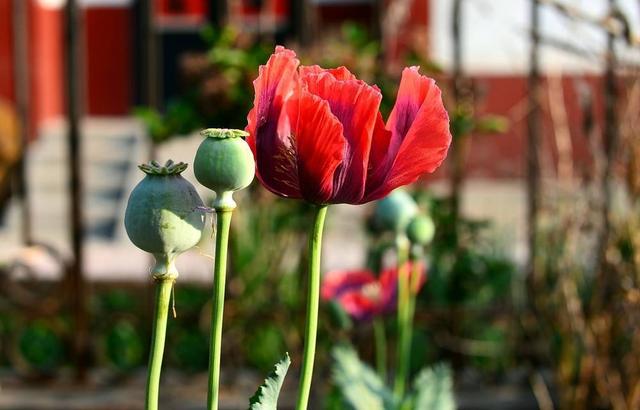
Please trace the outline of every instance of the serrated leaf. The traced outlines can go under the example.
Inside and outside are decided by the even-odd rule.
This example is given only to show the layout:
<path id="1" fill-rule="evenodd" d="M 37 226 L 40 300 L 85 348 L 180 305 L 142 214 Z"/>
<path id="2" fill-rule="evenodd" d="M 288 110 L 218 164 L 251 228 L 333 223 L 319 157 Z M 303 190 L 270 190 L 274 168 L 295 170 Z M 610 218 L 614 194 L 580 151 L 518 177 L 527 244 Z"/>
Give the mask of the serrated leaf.
<path id="1" fill-rule="evenodd" d="M 387 388 L 384 383 L 373 370 L 359 359 L 357 354 L 350 346 L 338 346 L 333 349 L 332 354 L 335 362 L 333 372 L 334 381 L 342 394 L 344 403 L 346 408 L 354 410 L 391 410 L 395 407 L 392 393 Z"/>
<path id="2" fill-rule="evenodd" d="M 413 387 L 414 391 L 412 408 L 415 410 L 452 410 L 456 408 L 455 399 L 453 392 L 453 380 L 451 370 L 449 366 L 443 364 L 439 364 L 432 367 L 421 370 L 414 380 Z"/>
<path id="3" fill-rule="evenodd" d="M 288 352 L 275 366 L 272 372 L 267 377 L 264 382 L 250 399 L 250 405 L 249 410 L 276 410 L 279 394 L 289 367 L 291 362 Z"/>

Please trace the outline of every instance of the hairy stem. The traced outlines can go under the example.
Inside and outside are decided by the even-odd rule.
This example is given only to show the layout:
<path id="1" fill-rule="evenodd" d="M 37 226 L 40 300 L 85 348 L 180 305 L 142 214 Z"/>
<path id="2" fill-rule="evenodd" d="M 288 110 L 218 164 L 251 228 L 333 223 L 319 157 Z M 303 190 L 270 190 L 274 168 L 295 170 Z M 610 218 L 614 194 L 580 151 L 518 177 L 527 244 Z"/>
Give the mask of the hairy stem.
<path id="1" fill-rule="evenodd" d="M 306 324 L 302 367 L 296 410 L 306 410 L 308 403 L 311 385 L 315 355 L 320 289 L 320 273 L 321 251 L 323 228 L 327 210 L 327 205 L 317 206 L 314 222 L 313 230 L 309 238 L 309 264 L 308 275 L 309 275 L 307 299 Z"/>
<path id="2" fill-rule="evenodd" d="M 216 209 L 216 246 L 215 251 L 214 274 L 212 308 L 209 363 L 209 373 L 207 407 L 208 410 L 213 410 L 218 409 L 219 391 L 221 349 L 225 286 L 227 263 L 228 240 L 232 213 L 232 209 Z"/>
<path id="3" fill-rule="evenodd" d="M 171 292 L 175 279 L 171 277 L 156 279 L 156 303 L 151 346 L 149 361 L 146 393 L 145 410 L 158 410 L 159 385 L 165 343 L 168 314 Z"/>

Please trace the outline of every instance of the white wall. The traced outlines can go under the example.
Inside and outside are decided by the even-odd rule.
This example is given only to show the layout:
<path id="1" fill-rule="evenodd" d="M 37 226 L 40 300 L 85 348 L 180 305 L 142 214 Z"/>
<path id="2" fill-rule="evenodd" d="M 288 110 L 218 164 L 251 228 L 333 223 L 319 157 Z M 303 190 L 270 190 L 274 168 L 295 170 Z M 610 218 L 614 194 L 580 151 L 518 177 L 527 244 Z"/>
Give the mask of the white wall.
<path id="1" fill-rule="evenodd" d="M 529 43 L 528 39 L 530 0 L 464 0 L 464 24 L 463 29 L 464 55 L 463 60 L 467 71 L 475 73 L 521 73 L 525 71 L 528 63 Z M 582 71 L 599 71 L 602 66 L 599 56 L 603 52 L 606 40 L 604 34 L 587 24 L 577 23 L 567 19 L 548 6 L 542 6 L 541 27 L 543 35 L 563 40 L 574 46 L 589 52 L 594 56 L 588 59 L 576 57 L 548 46 L 542 48 L 541 59 L 543 70 L 571 72 Z M 436 61 L 446 67 L 451 67 L 451 20 L 452 0 L 431 0 L 431 43 L 432 55 Z M 581 8 L 584 12 L 597 17 L 605 16 L 607 9 L 607 0 L 564 0 L 565 4 Z M 630 19 L 636 33 L 640 31 L 640 0 L 618 0 L 618 5 Z M 640 56 L 639 47 L 632 51 L 623 46 L 618 48 L 621 56 L 640 65 Z"/>

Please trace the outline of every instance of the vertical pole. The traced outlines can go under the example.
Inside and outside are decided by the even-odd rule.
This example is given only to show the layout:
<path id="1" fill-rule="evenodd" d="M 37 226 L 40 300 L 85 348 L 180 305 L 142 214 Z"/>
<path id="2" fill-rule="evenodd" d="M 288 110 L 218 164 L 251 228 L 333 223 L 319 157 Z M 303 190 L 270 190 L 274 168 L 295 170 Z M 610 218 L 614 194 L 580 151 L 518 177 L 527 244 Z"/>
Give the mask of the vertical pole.
<path id="1" fill-rule="evenodd" d="M 142 70 L 144 78 L 143 97 L 145 105 L 155 109 L 160 109 L 159 76 L 160 78 L 159 69 L 160 62 L 159 55 L 159 41 L 155 25 L 155 9 L 154 0 L 141 0 L 141 20 L 143 37 L 142 46 Z M 157 149 L 155 142 L 151 141 L 149 148 L 149 159 L 156 159 Z"/>
<path id="2" fill-rule="evenodd" d="M 213 0 L 212 3 L 210 13 L 210 20 L 213 27 L 217 29 L 221 29 L 225 25 L 227 21 L 227 17 L 228 9 L 227 0 Z"/>
<path id="3" fill-rule="evenodd" d="M 462 0 L 454 0 L 453 5 L 451 27 L 452 31 L 453 55 L 452 67 L 453 93 L 455 109 L 460 110 L 464 103 L 464 91 L 462 63 L 462 37 L 461 28 L 463 20 L 462 7 L 463 7 Z M 466 135 L 454 135 L 455 140 L 452 145 L 451 201 L 452 225 L 456 239 L 458 237 L 458 233 L 460 209 L 460 199 L 464 174 L 465 149 L 467 137 Z"/>
<path id="4" fill-rule="evenodd" d="M 73 258 L 69 271 L 71 286 L 72 308 L 74 319 L 74 329 L 73 352 L 76 375 L 76 379 L 81 382 L 86 379 L 88 336 L 86 302 L 86 286 L 83 275 L 83 232 L 81 162 L 81 139 L 79 127 L 79 105 L 80 51 L 79 47 L 81 34 L 79 12 L 77 5 L 77 0 L 67 0 L 65 7 L 66 79 L 66 98 L 68 126 L 68 148 L 71 242 Z"/>
<path id="5" fill-rule="evenodd" d="M 20 158 L 16 170 L 16 188 L 21 208 L 21 225 L 20 230 L 23 243 L 27 245 L 32 245 L 31 208 L 26 176 L 27 162 L 26 152 L 31 130 L 29 118 L 29 85 L 28 30 L 29 26 L 28 11 L 28 2 L 24 0 L 14 0 L 12 4 L 13 8 L 13 36 L 14 42 L 13 46 L 15 99 L 20 124 L 21 142 Z"/>
<path id="6" fill-rule="evenodd" d="M 312 26 L 310 5 L 308 0 L 291 0 L 290 3 L 290 19 L 291 31 L 302 47 L 311 44 L 313 27 Z"/>
<path id="7" fill-rule="evenodd" d="M 615 40 L 615 33 L 608 29 L 607 34 L 607 44 L 604 80 L 604 113 L 603 136 L 604 166 L 601 182 L 602 207 L 601 212 L 602 225 L 600 235 L 598 239 L 598 261 L 599 275 L 601 279 L 600 293 L 605 298 L 599 301 L 605 304 L 610 282 L 606 273 L 606 251 L 609 240 L 611 227 L 610 216 L 611 201 L 614 194 L 613 170 L 619 131 L 617 125 L 617 100 L 618 96 L 615 71 L 616 67 Z M 615 0 L 609 0 L 609 19 L 616 15 Z"/>
<path id="8" fill-rule="evenodd" d="M 462 77 L 462 44 L 461 29 L 463 16 L 462 13 L 462 0 L 454 0 L 452 12 L 452 26 L 453 52 L 453 67 L 452 65 L 454 87 L 453 92 L 456 102 L 461 99 L 462 89 L 461 83 Z"/>
<path id="9" fill-rule="evenodd" d="M 539 0 L 530 0 L 530 25 L 530 43 L 531 41 L 528 82 L 528 99 L 526 168 L 527 182 L 527 218 L 528 252 L 527 275 L 529 298 L 531 299 L 536 279 L 536 261 L 537 223 L 539 206 L 540 176 L 538 152 L 540 141 L 540 94 L 539 51 L 540 38 L 539 33 Z"/>

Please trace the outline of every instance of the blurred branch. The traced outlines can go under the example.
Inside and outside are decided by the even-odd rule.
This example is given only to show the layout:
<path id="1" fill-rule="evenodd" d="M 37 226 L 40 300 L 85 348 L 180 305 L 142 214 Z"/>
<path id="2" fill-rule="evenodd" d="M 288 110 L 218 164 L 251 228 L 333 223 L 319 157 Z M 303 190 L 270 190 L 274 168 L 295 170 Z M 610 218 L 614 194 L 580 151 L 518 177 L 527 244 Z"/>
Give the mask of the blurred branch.
<path id="1" fill-rule="evenodd" d="M 445 332 L 434 335 L 436 343 L 442 347 L 455 352 L 470 356 L 499 357 L 504 353 L 502 344 L 488 341 L 465 339 Z"/>
<path id="2" fill-rule="evenodd" d="M 537 372 L 531 376 L 530 381 L 534 395 L 538 404 L 540 410 L 553 410 L 554 408 L 553 401 L 550 394 L 549 390 L 540 372 Z"/>
<path id="3" fill-rule="evenodd" d="M 554 133 L 558 155 L 558 176 L 561 182 L 569 186 L 573 177 L 573 151 L 571 135 L 565 101 L 562 75 L 550 76 L 548 80 L 549 108 L 553 125 Z"/>
<path id="4" fill-rule="evenodd" d="M 406 26 L 406 23 L 409 16 L 412 0 L 392 0 L 383 14 L 382 27 L 384 54 L 387 59 L 387 62 L 392 61 L 396 56 L 398 42 L 398 38 L 401 28 Z"/>
<path id="5" fill-rule="evenodd" d="M 540 143 L 541 103 L 541 86 L 539 52 L 540 48 L 539 26 L 540 22 L 540 10 L 538 0 L 530 0 L 531 14 L 530 50 L 528 84 L 527 146 L 526 156 L 527 212 L 528 257 L 526 274 L 531 307 L 535 312 L 534 297 L 534 291 L 536 287 L 537 277 L 536 260 L 538 219 L 540 198 L 540 171 L 538 151 Z"/>
<path id="6" fill-rule="evenodd" d="M 601 18 L 590 15 L 578 7 L 573 6 L 562 1 L 554 0 L 538 0 L 541 5 L 546 5 L 552 7 L 568 19 L 584 22 L 602 30 L 611 35 L 624 38 L 628 45 L 633 46 L 640 45 L 640 39 L 632 33 L 631 26 L 628 19 L 620 9 L 614 6 L 610 10 L 607 16 Z"/>

